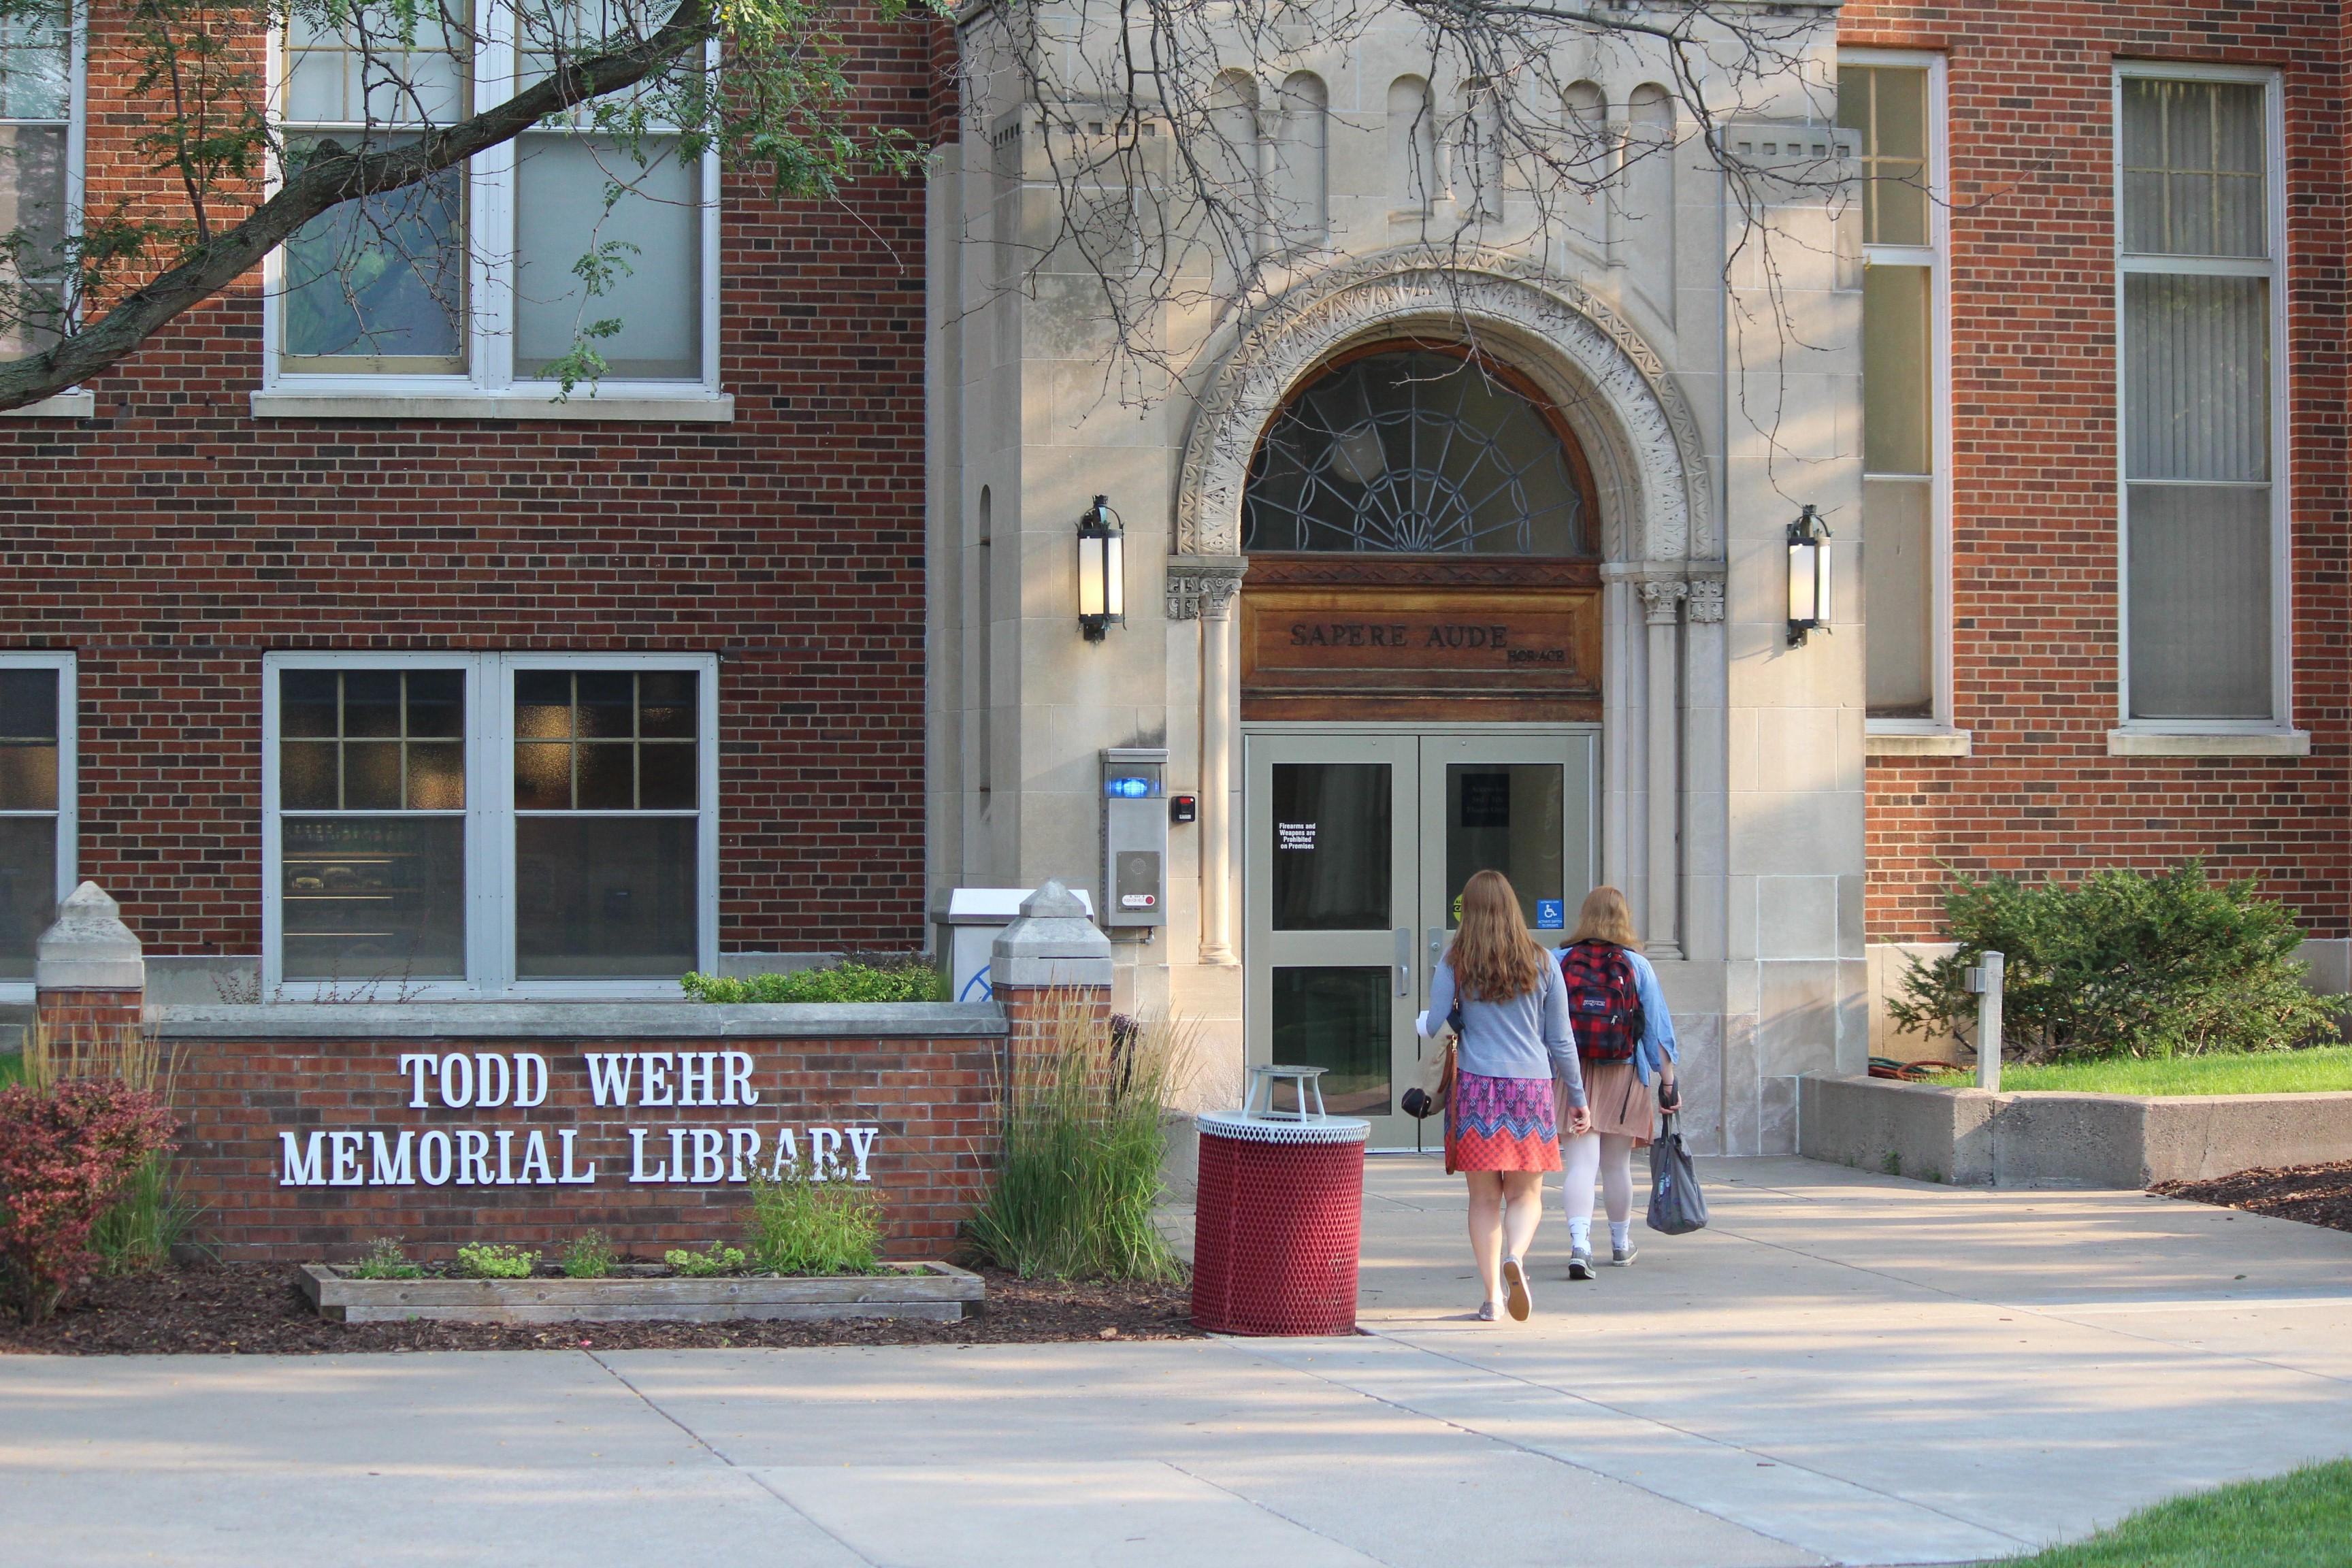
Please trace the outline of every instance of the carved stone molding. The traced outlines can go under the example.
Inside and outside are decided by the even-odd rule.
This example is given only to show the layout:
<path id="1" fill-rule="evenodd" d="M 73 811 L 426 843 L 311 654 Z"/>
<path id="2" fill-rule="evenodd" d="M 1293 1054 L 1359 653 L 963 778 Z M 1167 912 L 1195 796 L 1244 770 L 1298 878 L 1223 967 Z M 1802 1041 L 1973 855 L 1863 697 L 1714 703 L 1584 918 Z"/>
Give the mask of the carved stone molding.
<path id="1" fill-rule="evenodd" d="M 1239 552 L 1241 505 L 1248 468 L 1261 434 L 1296 383 L 1329 353 L 1381 328 L 1451 323 L 1496 329 L 1535 341 L 1590 389 L 1637 471 L 1639 514 L 1630 520 L 1628 553 L 1638 560 L 1672 561 L 1717 553 L 1703 445 L 1696 421 L 1655 351 L 1601 300 L 1527 258 L 1501 253 L 1414 247 L 1365 258 L 1319 272 L 1282 294 L 1244 324 L 1200 387 L 1179 481 L 1175 548 L 1180 556 L 1231 555 Z"/>
<path id="2" fill-rule="evenodd" d="M 1167 564 L 1165 581 L 1167 619 L 1173 621 L 1197 619 L 1205 614 L 1211 618 L 1222 618 L 1227 612 L 1248 568 L 1248 558 L 1237 554 L 1222 555 L 1179 555 L 1171 557 Z"/>
<path id="3" fill-rule="evenodd" d="M 1688 606 L 1688 619 L 1695 624 L 1717 624 L 1724 619 L 1724 584 L 1722 581 L 1711 579 L 1696 579 L 1689 584 Z"/>
<path id="4" fill-rule="evenodd" d="M 1652 626 L 1672 625 L 1676 618 L 1678 606 L 1689 593 L 1691 584 L 1677 579 L 1643 581 L 1637 585 L 1643 604 L 1646 623 Z"/>

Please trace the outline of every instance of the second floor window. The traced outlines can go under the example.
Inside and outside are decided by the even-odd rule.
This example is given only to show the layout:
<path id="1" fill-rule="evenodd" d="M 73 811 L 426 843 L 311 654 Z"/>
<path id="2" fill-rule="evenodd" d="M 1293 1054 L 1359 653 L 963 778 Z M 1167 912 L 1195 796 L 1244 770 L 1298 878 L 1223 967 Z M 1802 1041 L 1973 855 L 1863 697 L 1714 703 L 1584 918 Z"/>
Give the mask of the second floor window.
<path id="1" fill-rule="evenodd" d="M 69 219 L 73 64 L 70 27 L 62 11 L 0 16 L 0 362 L 39 352 L 55 342 L 66 295 L 63 278 Z"/>
<path id="2" fill-rule="evenodd" d="M 2118 84 L 2120 323 L 2126 721 L 2195 725 L 2284 722 L 2286 538 L 2273 408 L 2276 227 L 2271 81 L 2131 67 Z"/>
<path id="3" fill-rule="evenodd" d="M 1937 372 L 1943 215 L 1936 200 L 1936 79 L 1934 63 L 1913 57 L 1841 54 L 1838 121 L 1860 134 L 1864 179 L 1859 192 L 1864 242 L 1863 556 L 1864 577 L 1867 712 L 1893 728 L 1937 720 L 1944 637 L 1939 568 L 1942 503 L 1937 465 L 1942 388 Z"/>
<path id="4" fill-rule="evenodd" d="M 657 119 L 616 133 L 583 110 L 414 186 L 344 205 L 310 222 L 282 250 L 275 262 L 272 378 L 279 384 L 376 393 L 550 392 L 566 377 L 644 394 L 691 394 L 715 387 L 715 154 L 692 154 Z M 331 29 L 297 10 L 281 37 L 278 108 L 290 164 L 327 148 L 386 147 L 499 101 L 555 67 L 628 36 L 646 20 L 617 0 L 442 0 L 406 23 L 389 7 L 364 8 Z"/>

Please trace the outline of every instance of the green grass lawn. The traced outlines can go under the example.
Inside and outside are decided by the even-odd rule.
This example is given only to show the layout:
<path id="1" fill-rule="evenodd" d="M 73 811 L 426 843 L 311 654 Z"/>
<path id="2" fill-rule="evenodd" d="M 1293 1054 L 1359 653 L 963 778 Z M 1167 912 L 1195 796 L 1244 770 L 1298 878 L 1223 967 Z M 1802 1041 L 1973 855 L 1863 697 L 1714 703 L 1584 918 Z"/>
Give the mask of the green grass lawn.
<path id="1" fill-rule="evenodd" d="M 22 1079 L 22 1058 L 19 1052 L 0 1053 L 0 1089 Z"/>
<path id="2" fill-rule="evenodd" d="M 2242 1484 L 2158 1504 L 2086 1541 L 2002 1563 L 1999 1568 L 2352 1568 L 2352 1460 L 2299 1469 L 2276 1479 Z"/>
<path id="3" fill-rule="evenodd" d="M 2001 1075 L 2002 1090 L 2057 1090 L 2144 1095 L 2238 1094 L 2352 1090 L 2352 1047 L 2333 1047 L 2301 1050 L 2151 1059 L 2123 1058 L 2107 1061 L 2004 1067 Z M 1943 1085 L 1964 1087 L 1974 1084 L 1974 1073 L 1939 1076 L 1931 1081 Z"/>

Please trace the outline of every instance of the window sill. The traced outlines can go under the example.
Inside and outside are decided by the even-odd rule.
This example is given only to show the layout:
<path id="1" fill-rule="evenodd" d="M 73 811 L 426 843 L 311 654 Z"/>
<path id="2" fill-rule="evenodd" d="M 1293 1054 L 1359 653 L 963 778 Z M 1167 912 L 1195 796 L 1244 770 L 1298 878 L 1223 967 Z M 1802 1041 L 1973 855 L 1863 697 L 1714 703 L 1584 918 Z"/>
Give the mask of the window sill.
<path id="1" fill-rule="evenodd" d="M 59 418 L 90 418 L 96 414 L 94 394 L 84 391 L 60 393 L 37 403 L 0 412 L 0 416 L 17 418 L 55 417 Z"/>
<path id="2" fill-rule="evenodd" d="M 2120 729 L 2107 732 L 2107 752 L 2114 757 L 2302 757 L 2310 755 L 2310 732 L 2297 730 L 2272 730 L 2240 731 L 2168 732 Z"/>
<path id="3" fill-rule="evenodd" d="M 1865 757 L 1965 757 L 1972 754 L 1972 732 L 1948 729 L 1928 730 L 1889 730 L 1867 729 L 1865 735 Z"/>
<path id="4" fill-rule="evenodd" d="M 397 393 L 280 388 L 256 391 L 249 395 L 253 417 L 410 420 L 440 419 L 491 421 L 730 423 L 735 416 L 732 395 L 698 391 L 677 395 L 613 395 L 599 396 L 578 395 L 559 403 L 543 393 Z"/>

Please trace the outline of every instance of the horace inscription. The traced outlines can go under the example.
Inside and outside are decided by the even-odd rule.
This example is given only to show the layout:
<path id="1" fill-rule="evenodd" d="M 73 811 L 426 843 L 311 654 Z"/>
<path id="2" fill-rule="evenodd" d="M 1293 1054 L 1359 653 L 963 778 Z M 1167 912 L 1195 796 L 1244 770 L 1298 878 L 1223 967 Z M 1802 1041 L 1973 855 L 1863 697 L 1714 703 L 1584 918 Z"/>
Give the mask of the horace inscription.
<path id="1" fill-rule="evenodd" d="M 812 1180 L 866 1183 L 881 1129 L 868 1124 L 763 1124 L 757 1113 L 761 1092 L 751 1083 L 756 1061 L 749 1051 L 583 1052 L 579 1067 L 593 1106 L 616 1110 L 731 1109 L 744 1113 L 721 1125 L 625 1125 L 619 1142 L 595 1148 L 574 1127 L 331 1128 L 278 1132 L 278 1184 L 297 1187 L 410 1187 L 592 1186 L 605 1179 L 627 1184 L 715 1185 L 748 1183 L 755 1174 L 779 1180 L 805 1171 Z M 534 1052 L 402 1053 L 395 1074 L 409 1110 L 530 1110 L 547 1104 L 553 1075 L 549 1058 Z"/>
<path id="2" fill-rule="evenodd" d="M 1411 649 L 1509 649 L 1510 628 L 1506 625 L 1441 623 L 1417 627 L 1399 622 L 1299 622 L 1291 623 L 1289 642 L 1293 647 L 1363 647 Z"/>

